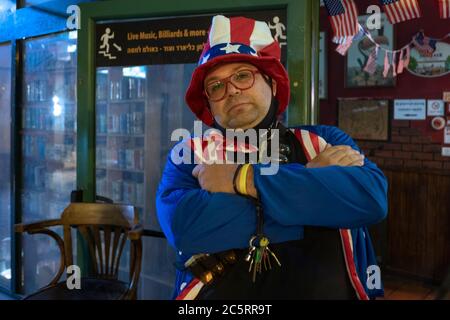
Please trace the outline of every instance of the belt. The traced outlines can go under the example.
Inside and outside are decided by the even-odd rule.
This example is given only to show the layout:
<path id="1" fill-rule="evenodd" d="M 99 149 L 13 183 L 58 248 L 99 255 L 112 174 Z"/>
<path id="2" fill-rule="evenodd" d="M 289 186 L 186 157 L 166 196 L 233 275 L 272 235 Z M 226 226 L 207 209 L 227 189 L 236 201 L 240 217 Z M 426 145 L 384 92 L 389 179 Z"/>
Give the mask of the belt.
<path id="1" fill-rule="evenodd" d="M 205 284 L 211 284 L 223 275 L 227 268 L 236 263 L 237 259 L 237 254 L 234 249 L 222 252 L 213 254 L 198 254 L 193 256 L 185 262 L 185 267 L 198 279 Z"/>

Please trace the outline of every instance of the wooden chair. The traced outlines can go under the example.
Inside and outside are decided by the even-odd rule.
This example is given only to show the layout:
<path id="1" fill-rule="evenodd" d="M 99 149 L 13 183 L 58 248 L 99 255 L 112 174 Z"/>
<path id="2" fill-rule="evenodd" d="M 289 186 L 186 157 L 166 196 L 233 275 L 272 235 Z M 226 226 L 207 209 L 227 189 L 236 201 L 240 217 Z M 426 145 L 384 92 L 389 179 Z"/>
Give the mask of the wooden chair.
<path id="1" fill-rule="evenodd" d="M 135 299 L 138 282 L 141 270 L 142 252 L 142 234 L 143 230 L 138 223 L 138 214 L 133 206 L 98 203 L 71 203 L 63 212 L 60 219 L 49 220 L 27 224 L 15 224 L 15 232 L 34 234 L 46 234 L 55 240 L 61 252 L 60 267 L 56 275 L 47 286 L 28 296 L 24 299 L 43 300 L 59 299 L 66 300 L 83 300 L 98 299 L 102 300 L 129 299 Z M 81 289 L 69 289 L 65 281 L 59 281 L 67 267 L 73 265 L 72 238 L 71 232 L 72 228 L 77 228 L 89 250 L 91 266 L 90 276 L 81 278 Z M 130 257 L 129 284 L 118 279 L 119 264 L 125 244 L 128 239 L 130 243 Z M 48 228 L 62 225 L 64 240 L 55 232 Z"/>

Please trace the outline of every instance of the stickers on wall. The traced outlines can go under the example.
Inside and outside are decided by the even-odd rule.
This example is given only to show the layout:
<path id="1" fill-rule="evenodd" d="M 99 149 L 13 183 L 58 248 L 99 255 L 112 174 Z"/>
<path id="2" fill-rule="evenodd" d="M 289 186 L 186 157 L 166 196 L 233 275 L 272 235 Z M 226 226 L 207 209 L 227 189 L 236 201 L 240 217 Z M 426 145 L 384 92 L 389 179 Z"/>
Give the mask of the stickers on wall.
<path id="1" fill-rule="evenodd" d="M 444 144 L 450 144 L 450 126 L 446 126 L 444 129 Z"/>
<path id="2" fill-rule="evenodd" d="M 428 100 L 427 109 L 427 116 L 443 116 L 445 111 L 444 107 L 445 105 L 443 100 Z"/>
<path id="3" fill-rule="evenodd" d="M 450 147 L 442 147 L 442 156 L 446 157 L 450 157 Z"/>
<path id="4" fill-rule="evenodd" d="M 443 92 L 443 100 L 446 102 L 450 103 L 450 91 L 445 91 L 447 92 Z"/>

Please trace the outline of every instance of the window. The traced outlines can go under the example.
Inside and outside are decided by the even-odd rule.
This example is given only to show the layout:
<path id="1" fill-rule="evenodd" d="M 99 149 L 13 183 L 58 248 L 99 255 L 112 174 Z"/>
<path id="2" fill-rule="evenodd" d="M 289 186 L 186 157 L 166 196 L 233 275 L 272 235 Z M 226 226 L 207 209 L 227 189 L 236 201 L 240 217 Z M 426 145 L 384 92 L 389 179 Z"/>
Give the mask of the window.
<path id="1" fill-rule="evenodd" d="M 0 286 L 5 288 L 10 289 L 11 279 L 11 187 L 11 172 L 10 168 L 11 146 L 11 55 L 11 45 L 0 45 L 0 112 L 2 115 L 0 118 L 0 168 L 3 168 L 0 171 Z"/>
<path id="2" fill-rule="evenodd" d="M 70 201 L 70 192 L 76 188 L 76 38 L 76 31 L 57 34 L 25 40 L 24 45 L 24 78 L 22 86 L 23 103 L 21 112 L 22 116 L 20 135 L 22 142 L 22 183 L 19 194 L 21 204 L 22 220 L 26 223 L 42 220 L 58 218 Z M 60 254 L 57 246 L 53 239 L 44 235 L 23 235 L 23 254 L 24 292 L 28 294 L 47 284 L 58 271 Z M 62 229 L 54 229 L 62 236 Z"/>
<path id="3" fill-rule="evenodd" d="M 16 1 L 14 0 L 0 0 L 0 18 L 4 13 L 5 15 L 13 12 L 16 10 Z"/>

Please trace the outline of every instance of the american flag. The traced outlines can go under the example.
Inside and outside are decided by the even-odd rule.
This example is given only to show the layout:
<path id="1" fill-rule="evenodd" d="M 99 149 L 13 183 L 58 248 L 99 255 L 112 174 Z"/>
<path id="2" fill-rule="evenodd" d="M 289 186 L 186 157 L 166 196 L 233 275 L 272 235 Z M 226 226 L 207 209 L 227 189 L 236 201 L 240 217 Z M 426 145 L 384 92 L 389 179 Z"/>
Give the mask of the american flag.
<path id="1" fill-rule="evenodd" d="M 328 12 L 330 21 L 334 32 L 334 37 L 339 38 L 353 36 L 357 33 L 359 29 L 358 24 L 358 20 L 357 18 L 358 14 L 356 6 L 353 0 L 324 0 L 324 2 Z"/>
<path id="2" fill-rule="evenodd" d="M 438 0 L 439 4 L 440 13 L 440 17 L 444 19 L 450 18 L 450 0 Z"/>
<path id="3" fill-rule="evenodd" d="M 377 45 L 370 54 L 367 61 L 364 71 L 372 75 L 376 72 L 377 64 L 377 59 L 379 48 Z"/>
<path id="4" fill-rule="evenodd" d="M 413 44 L 417 50 L 421 55 L 422 56 L 428 57 L 432 57 L 436 49 L 436 46 L 437 40 L 427 37 L 422 33 L 424 32 L 419 32 L 418 34 L 413 37 Z"/>
<path id="5" fill-rule="evenodd" d="M 380 0 L 382 5 L 384 6 L 384 10 L 386 13 L 391 24 L 393 24 L 421 17 L 421 11 L 417 0 Z"/>

